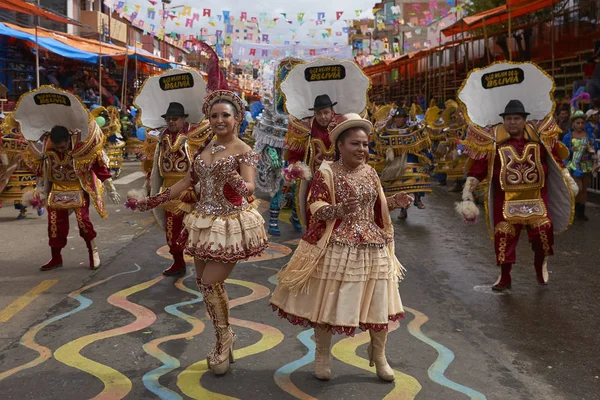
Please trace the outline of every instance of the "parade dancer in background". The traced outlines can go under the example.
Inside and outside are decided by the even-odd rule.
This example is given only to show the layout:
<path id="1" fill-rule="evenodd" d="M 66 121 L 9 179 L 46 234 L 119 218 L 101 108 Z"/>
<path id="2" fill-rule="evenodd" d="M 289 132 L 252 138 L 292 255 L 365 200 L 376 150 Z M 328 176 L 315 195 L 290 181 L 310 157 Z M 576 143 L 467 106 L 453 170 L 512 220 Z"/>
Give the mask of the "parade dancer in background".
<path id="1" fill-rule="evenodd" d="M 78 98 L 67 92 L 50 88 L 41 88 L 22 96 L 14 115 L 23 135 L 29 142 L 28 152 L 25 156 L 25 162 L 40 178 L 40 183 L 34 195 L 29 197 L 30 204 L 37 205 L 45 201 L 47 204 L 49 244 L 52 256 L 50 261 L 40 267 L 43 272 L 63 266 L 61 251 L 66 246 L 69 229 L 69 214 L 75 213 L 80 235 L 84 239 L 88 252 L 90 269 L 97 269 L 100 265 L 99 253 L 95 243 L 96 233 L 90 219 L 89 208 L 91 203 L 102 218 L 107 217 L 102 198 L 102 194 L 106 188 L 110 199 L 113 203 L 120 203 L 120 198 L 113 184 L 108 167 L 108 160 L 103 150 L 104 138 L 100 129 Z M 41 141 L 41 149 L 36 146 Z"/>
<path id="2" fill-rule="evenodd" d="M 589 187 L 592 174 L 594 167 L 594 163 L 597 158 L 599 147 L 592 133 L 585 130 L 586 115 L 579 110 L 574 112 L 571 117 L 572 125 L 572 129 L 564 135 L 562 141 L 570 151 L 569 158 L 565 160 L 566 167 L 570 172 L 578 186 L 578 193 L 575 199 L 575 217 L 579 220 L 584 221 L 588 221 L 585 211 L 587 198 L 587 190 Z"/>
<path id="3" fill-rule="evenodd" d="M 321 163 L 325 160 L 333 161 L 335 151 L 330 141 L 328 133 L 328 128 L 332 123 L 335 124 L 342 117 L 334 112 L 334 107 L 338 102 L 333 102 L 327 93 L 316 97 L 314 101 L 314 106 L 308 110 L 314 112 L 314 116 L 300 120 L 290 117 L 290 122 L 288 128 L 288 132 L 285 139 L 286 157 L 287 163 L 291 165 L 301 162 L 308 166 L 312 174 L 317 171 Z M 291 222 L 296 230 L 300 230 L 302 225 L 307 223 L 307 220 L 300 221 L 297 215 L 303 215 L 302 211 L 297 208 L 306 202 L 307 189 L 309 185 L 309 181 L 301 181 L 298 201 L 302 204 L 297 204 L 296 210 L 292 209 L 292 213 Z"/>
<path id="4" fill-rule="evenodd" d="M 194 155 L 205 148 L 212 138 L 210 127 L 201 110 L 201 102 L 206 92 L 206 83 L 198 71 L 190 69 L 174 69 L 149 77 L 134 101 L 141 115 L 140 129 L 147 128 L 142 161 L 142 169 L 147 173 L 146 194 L 154 196 L 162 193 L 186 176 L 190 169 Z M 189 188 L 181 195 L 153 210 L 154 216 L 166 235 L 166 241 L 173 259 L 173 264 L 162 272 L 168 276 L 185 274 L 186 264 L 184 256 L 184 244 L 177 241 L 182 232 L 184 212 L 190 212 L 196 199 L 193 188 Z M 165 82 L 180 82 L 177 89 L 167 88 Z"/>
<path id="5" fill-rule="evenodd" d="M 215 375 L 222 375 L 228 372 L 233 356 L 236 338 L 229 321 L 229 301 L 224 283 L 238 262 L 260 254 L 268 245 L 263 219 L 252 202 L 255 185 L 256 166 L 259 156 L 239 138 L 239 129 L 244 110 L 241 99 L 229 90 L 216 90 L 206 97 L 203 109 L 209 120 L 215 139 L 192 159 L 188 171 L 184 177 L 157 195 L 150 197 L 130 198 L 127 203 L 128 207 L 145 211 L 168 203 L 192 187 L 197 199 L 191 212 L 184 217 L 184 234 L 179 240 L 184 244 L 186 253 L 195 258 L 197 283 L 215 330 L 216 342 L 214 349 L 207 355 L 208 366 Z"/>
<path id="6" fill-rule="evenodd" d="M 268 231 L 270 235 L 279 236 L 281 233 L 279 227 L 279 214 L 284 201 L 284 194 L 282 193 L 283 183 L 283 147 L 288 124 L 287 117 L 277 114 L 275 107 L 270 97 L 266 97 L 262 100 L 265 106 L 261 115 L 257 117 L 257 121 L 253 130 L 253 134 L 256 140 L 254 147 L 256 153 L 261 154 L 261 158 L 257 167 L 257 172 L 256 187 L 261 191 L 267 193 L 271 196 L 269 216 L 269 226 Z"/>
<path id="7" fill-rule="evenodd" d="M 18 127 L 11 114 L 3 118 L 0 122 L 0 208 L 3 202 L 12 202 L 15 209 L 20 211 L 16 219 L 22 219 L 26 218 L 28 205 L 29 204 L 27 196 L 23 202 L 23 198 L 26 193 L 33 192 L 36 187 L 36 175 L 29 170 L 23 160 L 23 156 L 27 150 L 28 146 L 27 142 L 19 131 Z M 43 215 L 45 210 L 41 203 L 34 208 L 39 216 Z"/>
<path id="8" fill-rule="evenodd" d="M 538 284 L 547 285 L 549 276 L 547 266 L 548 257 L 553 254 L 554 232 L 561 232 L 571 223 L 573 214 L 572 191 L 577 191 L 577 186 L 562 165 L 562 160 L 568 157 L 568 149 L 557 139 L 560 130 L 552 117 L 552 80 L 534 64 L 525 63 L 521 64 L 496 64 L 485 70 L 475 70 L 470 74 L 465 89 L 458 95 L 466 106 L 468 116 L 471 122 L 465 143 L 471 159 L 467 165 L 467 179 L 463 193 L 463 201 L 457 204 L 457 210 L 466 221 L 475 222 L 478 218 L 479 210 L 473 203 L 473 192 L 479 183 L 486 178 L 490 181 L 486 205 L 488 225 L 492 230 L 497 264 L 500 269 L 500 276 L 491 288 L 495 291 L 503 291 L 512 287 L 511 271 L 516 259 L 516 250 L 521 230 L 526 228 L 534 253 L 534 268 Z M 511 85 L 510 90 L 504 87 L 498 92 L 480 75 L 485 74 L 514 73 L 515 67 L 520 70 L 523 82 Z M 521 100 L 510 99 L 502 111 L 494 115 L 493 110 L 504 97 L 518 93 L 532 108 L 530 114 Z M 532 112 L 534 118 L 527 120 Z M 495 124 L 499 119 L 503 123 Z"/>
<path id="9" fill-rule="evenodd" d="M 391 123 L 387 119 L 376 125 L 380 127 L 377 137 L 377 147 L 379 151 L 385 158 L 385 162 L 380 174 L 386 194 L 405 192 L 413 193 L 415 197 L 414 205 L 420 209 L 426 208 L 421 199 L 425 193 L 431 193 L 430 172 L 433 168 L 433 156 L 431 152 L 431 141 L 429 135 L 424 126 L 416 123 L 416 115 L 410 121 L 408 112 L 403 108 L 398 108 L 394 114 Z M 406 219 L 408 215 L 406 208 L 401 208 L 397 219 Z"/>

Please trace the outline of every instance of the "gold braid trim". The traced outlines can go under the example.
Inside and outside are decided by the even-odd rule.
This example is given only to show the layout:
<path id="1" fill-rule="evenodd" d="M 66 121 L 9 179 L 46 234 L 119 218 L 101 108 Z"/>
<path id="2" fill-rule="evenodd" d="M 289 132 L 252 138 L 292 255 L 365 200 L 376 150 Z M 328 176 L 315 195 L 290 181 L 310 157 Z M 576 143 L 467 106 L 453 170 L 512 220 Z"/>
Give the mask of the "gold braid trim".
<path id="1" fill-rule="evenodd" d="M 310 137 L 311 130 L 309 125 L 310 123 L 310 119 L 299 120 L 294 118 L 290 116 L 290 120 L 288 126 L 288 130 L 286 134 L 285 139 L 284 148 L 291 150 L 303 150 L 307 148 Z"/>
<path id="2" fill-rule="evenodd" d="M 543 227 L 550 227 L 553 225 L 548 217 L 543 217 L 538 220 L 530 225 L 532 229 L 539 229 Z"/>
<path id="3" fill-rule="evenodd" d="M 499 234 L 499 233 L 512 236 L 514 237 L 516 235 L 516 231 L 513 225 L 505 221 L 501 221 L 503 222 L 500 222 L 496 225 L 494 230 L 495 234 Z"/>
<path id="4" fill-rule="evenodd" d="M 187 144 L 190 148 L 192 156 L 198 152 L 203 150 L 206 146 L 213 138 L 213 133 L 208 120 L 203 120 L 200 124 L 194 127 L 188 134 Z"/>
<path id="5" fill-rule="evenodd" d="M 89 124 L 90 136 L 85 141 L 77 143 L 73 151 L 74 167 L 75 171 L 87 171 L 96 160 L 102 159 L 102 153 L 104 146 L 105 138 L 101 130 L 95 121 L 93 121 Z"/>
<path id="6" fill-rule="evenodd" d="M 469 124 L 467 128 L 466 138 L 460 142 L 465 145 L 467 152 L 471 158 L 479 159 L 491 155 L 494 151 L 494 132 L 489 128 L 483 128 L 473 124 Z"/>
<path id="7" fill-rule="evenodd" d="M 43 168 L 43 156 L 42 154 L 33 143 L 29 142 L 27 148 L 21 155 L 23 161 L 27 168 L 31 171 L 37 175 L 41 175 Z"/>

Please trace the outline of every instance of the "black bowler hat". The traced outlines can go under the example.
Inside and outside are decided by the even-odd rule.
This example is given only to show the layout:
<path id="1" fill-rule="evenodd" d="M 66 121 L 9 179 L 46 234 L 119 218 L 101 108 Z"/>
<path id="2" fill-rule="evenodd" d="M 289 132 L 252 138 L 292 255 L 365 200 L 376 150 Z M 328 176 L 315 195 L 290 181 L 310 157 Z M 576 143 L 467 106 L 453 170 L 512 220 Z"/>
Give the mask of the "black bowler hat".
<path id="1" fill-rule="evenodd" d="M 168 107 L 167 112 L 160 117 L 165 118 L 168 116 L 181 116 L 186 117 L 189 115 L 184 112 L 184 107 L 181 103 L 175 102 L 171 102 Z"/>
<path id="2" fill-rule="evenodd" d="M 314 106 L 313 108 L 309 108 L 309 111 L 312 111 L 335 106 L 338 102 L 332 103 L 330 97 L 326 94 L 323 95 L 320 95 L 316 97 L 314 102 Z"/>
<path id="3" fill-rule="evenodd" d="M 404 108 L 401 107 L 397 109 L 393 116 L 394 118 L 399 117 L 407 118 L 408 117 L 408 113 L 407 112 Z"/>
<path id="4" fill-rule="evenodd" d="M 505 109 L 504 113 L 498 114 L 502 117 L 505 117 L 507 115 L 515 115 L 513 114 L 527 116 L 531 114 L 527 112 L 526 113 L 524 106 L 522 102 L 518 100 L 510 100 L 506 106 Z"/>

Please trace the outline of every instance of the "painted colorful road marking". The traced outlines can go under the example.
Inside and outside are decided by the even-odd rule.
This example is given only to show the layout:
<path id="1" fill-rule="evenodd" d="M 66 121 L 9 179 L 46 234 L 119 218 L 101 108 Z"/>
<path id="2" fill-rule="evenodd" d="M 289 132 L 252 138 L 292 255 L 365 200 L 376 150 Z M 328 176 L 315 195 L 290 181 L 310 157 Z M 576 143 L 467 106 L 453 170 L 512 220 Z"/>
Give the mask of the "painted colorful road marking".
<path id="1" fill-rule="evenodd" d="M 44 280 L 25 294 L 19 297 L 0 312 L 0 322 L 6 322 L 10 320 L 13 316 L 26 307 L 30 304 L 42 294 L 56 284 L 59 280 Z"/>
<path id="2" fill-rule="evenodd" d="M 157 317 L 150 309 L 128 301 L 127 297 L 147 289 L 164 279 L 162 275 L 151 280 L 120 291 L 112 295 L 107 299 L 108 303 L 129 312 L 135 316 L 136 320 L 127 325 L 106 331 L 99 332 L 76 339 L 64 345 L 55 351 L 54 355 L 55 359 L 64 364 L 80 370 L 96 377 L 104 383 L 104 389 L 93 399 L 111 400 L 124 398 L 131 390 L 132 386 L 131 380 L 119 371 L 85 357 L 80 354 L 85 347 L 97 341 L 134 332 L 141 330 L 153 324 Z"/>
<path id="3" fill-rule="evenodd" d="M 411 335 L 423 342 L 434 348 L 438 354 L 436 361 L 428 368 L 428 374 L 431 380 L 445 387 L 464 394 L 473 400 L 486 400 L 486 396 L 475 390 L 455 382 L 447 378 L 444 374 L 454 359 L 454 353 L 446 347 L 423 334 L 420 328 L 430 319 L 424 314 L 411 308 L 405 307 L 405 311 L 413 314 L 415 318 L 408 324 L 408 330 Z"/>
<path id="4" fill-rule="evenodd" d="M 89 289 L 104 283 L 116 277 L 137 272 L 142 269 L 136 264 L 136 269 L 131 271 L 122 272 L 108 277 L 102 280 L 86 286 L 70 293 L 68 296 L 78 301 L 80 305 L 74 309 L 46 320 L 30 329 L 21 339 L 20 344 L 39 353 L 37 358 L 25 364 L 13 368 L 1 374 L 0 375 L 0 381 L 14 374 L 27 369 L 40 365 L 51 357 L 52 351 L 48 348 L 38 344 L 35 340 L 36 335 L 44 328 L 62 319 L 72 315 L 89 307 L 94 302 L 80 294 Z"/>
<path id="5" fill-rule="evenodd" d="M 354 336 L 343 339 L 334 345 L 332 349 L 332 355 L 343 362 L 361 369 L 371 372 L 376 380 L 375 370 L 374 367 L 370 367 L 367 359 L 357 356 L 356 351 L 359 346 L 366 344 L 370 342 L 370 336 L 368 332 L 363 332 Z M 395 374 L 394 389 L 383 399 L 392 400 L 409 400 L 415 398 L 422 388 L 418 381 L 413 377 L 394 369 Z M 391 322 L 389 325 L 389 332 L 391 333 L 399 327 L 399 322 Z"/>
<path id="6" fill-rule="evenodd" d="M 144 386 L 153 393 L 163 400 L 179 400 L 183 398 L 180 395 L 161 385 L 159 382 L 160 377 L 180 367 L 180 361 L 176 358 L 159 349 L 160 345 L 167 342 L 180 339 L 189 339 L 200 334 L 204 331 L 205 324 L 197 318 L 188 315 L 180 311 L 178 307 L 183 307 L 188 306 L 202 302 L 202 293 L 188 288 L 182 283 L 188 278 L 195 275 L 193 268 L 187 276 L 179 279 L 174 285 L 179 289 L 197 297 L 193 300 L 182 302 L 165 307 L 165 311 L 188 322 L 192 327 L 190 331 L 175 335 L 171 335 L 156 339 L 148 343 L 143 346 L 144 351 L 162 362 L 162 366 L 146 373 L 143 377 Z"/>
<path id="7" fill-rule="evenodd" d="M 278 369 L 274 375 L 274 379 L 277 385 L 283 390 L 298 399 L 305 400 L 315 400 L 317 399 L 300 390 L 291 380 L 291 374 L 295 371 L 313 362 L 314 363 L 316 346 L 314 342 L 311 338 L 314 333 L 314 329 L 310 329 L 302 332 L 297 336 L 298 340 L 307 347 L 308 351 L 304 356 Z"/>

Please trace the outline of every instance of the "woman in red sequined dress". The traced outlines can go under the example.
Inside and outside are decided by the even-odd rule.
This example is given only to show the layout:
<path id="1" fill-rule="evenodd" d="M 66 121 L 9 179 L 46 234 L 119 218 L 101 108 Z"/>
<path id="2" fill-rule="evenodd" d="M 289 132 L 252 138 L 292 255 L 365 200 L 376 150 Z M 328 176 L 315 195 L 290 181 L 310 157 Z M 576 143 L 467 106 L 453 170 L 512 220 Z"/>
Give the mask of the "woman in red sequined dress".
<path id="1" fill-rule="evenodd" d="M 202 293 L 207 310 L 213 322 L 216 335 L 216 346 L 207 356 L 208 367 L 217 375 L 224 375 L 229 369 L 229 364 L 233 361 L 233 350 L 236 338 L 229 324 L 229 302 L 224 284 L 237 262 L 259 255 L 268 245 L 263 219 L 252 203 L 257 162 L 259 157 L 250 147 L 238 138 L 239 126 L 244 115 L 244 107 L 240 98 L 232 92 L 219 89 L 206 97 L 203 108 L 204 113 L 209 119 L 215 139 L 194 158 L 192 167 L 186 177 L 159 195 L 138 200 L 130 199 L 126 205 L 131 208 L 145 211 L 177 198 L 191 186 L 195 189 L 197 200 L 192 210 L 184 218 L 184 232 L 180 240 L 187 240 L 185 253 L 194 257 L 198 286 Z"/>
<path id="2" fill-rule="evenodd" d="M 272 308 L 293 324 L 314 327 L 316 341 L 315 374 L 318 379 L 326 380 L 330 379 L 330 346 L 332 333 L 354 335 L 356 329 L 369 330 L 371 338 L 369 349 L 371 367 L 375 364 L 378 377 L 386 381 L 394 381 L 394 374 L 385 357 L 388 323 L 403 317 L 403 308 L 397 285 L 402 276 L 403 268 L 395 256 L 393 227 L 390 217 L 390 210 L 408 206 L 414 199 L 404 192 L 386 198 L 375 170 L 367 164 L 369 136 L 372 129 L 371 123 L 356 114 L 346 114 L 343 121 L 330 131 L 331 142 L 336 144 L 337 161 L 323 163 L 314 177 L 309 191 L 308 204 L 309 226 L 291 260 L 279 276 L 279 283 L 271 299 Z"/>

